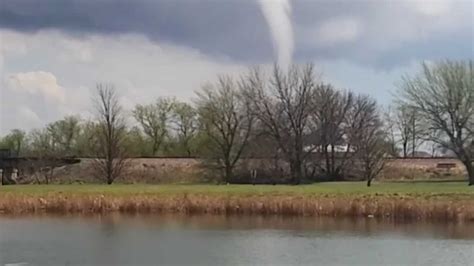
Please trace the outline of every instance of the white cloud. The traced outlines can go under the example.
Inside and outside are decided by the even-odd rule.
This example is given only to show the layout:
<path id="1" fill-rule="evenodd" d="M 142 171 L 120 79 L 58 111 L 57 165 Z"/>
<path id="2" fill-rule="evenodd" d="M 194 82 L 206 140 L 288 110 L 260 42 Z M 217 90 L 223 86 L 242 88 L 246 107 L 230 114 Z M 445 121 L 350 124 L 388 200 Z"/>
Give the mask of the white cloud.
<path id="1" fill-rule="evenodd" d="M 0 132 L 5 133 L 12 129 L 16 128 L 20 128 L 24 130 L 29 130 L 33 128 L 41 126 L 43 123 L 36 112 L 33 111 L 30 107 L 23 105 L 19 104 L 14 106 L 10 105 L 8 108 L 10 112 L 4 114 L 0 112 Z"/>
<path id="2" fill-rule="evenodd" d="M 23 121 L 27 123 L 30 126 L 37 126 L 41 125 L 41 121 L 42 122 L 38 115 L 28 107 L 26 106 L 20 105 L 22 106 L 17 107 L 18 117 L 20 120 L 18 121 Z"/>
<path id="3" fill-rule="evenodd" d="M 127 108 L 131 108 L 137 103 L 148 103 L 160 96 L 175 96 L 182 99 L 191 99 L 202 84 L 215 79 L 217 74 L 232 73 L 240 73 L 246 70 L 245 66 L 233 63 L 224 58 L 213 58 L 204 55 L 197 50 L 166 43 L 155 43 L 142 36 L 129 34 L 114 36 L 87 35 L 75 38 L 57 31 L 40 31 L 36 33 L 20 33 L 0 29 L 2 41 L 13 42 L 25 48 L 21 53 L 8 52 L 4 54 L 4 73 L 8 73 L 1 80 L 8 89 L 2 92 L 2 113 L 0 117 L 2 124 L 1 134 L 19 125 L 13 121 L 20 120 L 18 111 L 13 107 L 20 104 L 26 106 L 35 113 L 44 124 L 60 118 L 67 114 L 79 114 L 84 117 L 89 117 L 93 110 L 91 98 L 96 82 L 109 82 L 115 85 Z M 20 122 L 22 128 L 29 128 L 28 122 Z"/>
<path id="4" fill-rule="evenodd" d="M 359 21 L 354 18 L 345 17 L 343 18 L 332 19 L 325 22 L 319 27 L 316 38 L 320 39 L 320 42 L 326 45 L 330 45 L 349 42 L 356 40 L 360 35 L 362 31 L 361 25 Z"/>
<path id="5" fill-rule="evenodd" d="M 297 38 L 296 42 L 302 51 L 315 51 L 319 58 L 336 60 L 343 59 L 364 64 L 370 64 L 385 61 L 381 64 L 388 65 L 385 60 L 396 61 L 391 67 L 401 63 L 406 64 L 412 59 L 423 60 L 423 56 L 408 56 L 399 60 L 392 58 L 393 53 L 400 53 L 404 49 L 408 55 L 415 49 L 419 49 L 431 41 L 430 49 L 435 46 L 443 46 L 442 42 L 454 42 L 458 39 L 469 41 L 472 31 L 474 2 L 470 0 L 400 0 L 398 1 L 369 1 L 368 4 L 360 3 L 360 8 L 340 8 L 337 16 L 323 16 L 328 19 L 319 19 L 316 14 L 314 20 L 304 20 L 304 24 L 296 24 Z M 439 53 L 446 54 L 445 50 Z"/>
<path id="6" fill-rule="evenodd" d="M 81 42 L 71 39 L 62 38 L 61 40 L 62 44 L 61 44 L 64 49 L 61 52 L 60 57 L 67 62 L 75 61 L 78 62 L 87 63 L 93 61 L 93 49 L 89 42 Z"/>
<path id="7" fill-rule="evenodd" d="M 4 57 L 2 53 L 0 53 L 0 80 L 2 80 L 4 76 Z M 1 95 L 1 90 L 0 93 Z"/>
<path id="8" fill-rule="evenodd" d="M 5 83 L 7 88 L 16 92 L 21 93 L 27 93 L 35 95 L 41 95 L 46 99 L 55 103 L 64 103 L 65 99 L 65 93 L 64 89 L 57 83 L 57 79 L 52 73 L 41 71 L 33 71 L 35 72 L 16 73 L 7 75 Z"/>
<path id="9" fill-rule="evenodd" d="M 5 54 L 14 55 L 24 55 L 28 49 L 27 44 L 20 35 L 12 31 L 5 30 L 1 30 L 0 33 L 0 54 L 7 55 Z"/>
<path id="10" fill-rule="evenodd" d="M 444 15 L 450 12 L 452 5 L 453 0 L 406 0 L 406 4 L 407 4 L 414 7 L 415 11 L 423 15 L 428 16 L 439 16 Z"/>

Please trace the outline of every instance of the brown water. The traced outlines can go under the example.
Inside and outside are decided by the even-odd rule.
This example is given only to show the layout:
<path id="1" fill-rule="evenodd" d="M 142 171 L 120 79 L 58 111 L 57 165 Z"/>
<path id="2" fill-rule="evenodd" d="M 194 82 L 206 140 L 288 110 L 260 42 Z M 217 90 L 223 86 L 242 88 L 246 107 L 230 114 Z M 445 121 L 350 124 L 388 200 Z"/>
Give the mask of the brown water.
<path id="1" fill-rule="evenodd" d="M 474 265 L 474 224 L 396 223 L 383 222 L 372 219 L 353 220 L 306 218 L 188 216 L 135 216 L 109 215 L 88 217 L 60 217 L 44 216 L 22 217 L 0 217 L 0 265 L 184 265 L 431 265 Z"/>

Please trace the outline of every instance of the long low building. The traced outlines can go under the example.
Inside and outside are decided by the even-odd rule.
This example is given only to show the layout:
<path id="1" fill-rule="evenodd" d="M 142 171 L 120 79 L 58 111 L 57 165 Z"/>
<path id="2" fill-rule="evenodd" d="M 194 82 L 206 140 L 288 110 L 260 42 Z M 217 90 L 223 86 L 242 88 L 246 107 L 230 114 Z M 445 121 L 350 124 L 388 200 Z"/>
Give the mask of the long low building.
<path id="1" fill-rule="evenodd" d="M 16 183 L 19 177 L 26 175 L 31 175 L 39 172 L 43 172 L 59 167 L 72 164 L 80 163 L 82 161 L 80 159 L 72 158 L 56 158 L 46 157 L 42 158 L 38 157 L 20 157 L 13 153 L 9 150 L 5 149 L 0 149 L 0 166 L 1 184 L 4 185 Z"/>

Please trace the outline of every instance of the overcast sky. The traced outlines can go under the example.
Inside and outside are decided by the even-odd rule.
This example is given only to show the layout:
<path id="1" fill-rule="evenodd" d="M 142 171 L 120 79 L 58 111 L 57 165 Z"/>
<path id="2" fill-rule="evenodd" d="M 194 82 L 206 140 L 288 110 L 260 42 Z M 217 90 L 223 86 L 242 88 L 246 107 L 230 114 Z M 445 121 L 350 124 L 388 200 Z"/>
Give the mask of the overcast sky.
<path id="1" fill-rule="evenodd" d="M 123 105 L 130 109 L 137 103 L 147 103 L 159 96 L 173 96 L 189 100 L 203 83 L 214 80 L 217 74 L 241 73 L 250 65 L 268 65 L 278 61 L 283 64 L 312 62 L 323 75 L 323 79 L 340 87 L 372 95 L 382 104 L 389 104 L 401 75 L 415 71 L 422 60 L 434 61 L 445 58 L 456 59 L 472 59 L 474 55 L 474 4 L 472 0 L 394 0 L 390 1 L 334 0 L 301 1 L 297 0 L 130 0 L 124 1 L 97 0 L 0 0 L 0 135 L 14 128 L 32 129 L 70 114 L 78 114 L 88 118 L 91 110 L 91 93 L 97 82 L 113 82 L 119 90 Z"/>

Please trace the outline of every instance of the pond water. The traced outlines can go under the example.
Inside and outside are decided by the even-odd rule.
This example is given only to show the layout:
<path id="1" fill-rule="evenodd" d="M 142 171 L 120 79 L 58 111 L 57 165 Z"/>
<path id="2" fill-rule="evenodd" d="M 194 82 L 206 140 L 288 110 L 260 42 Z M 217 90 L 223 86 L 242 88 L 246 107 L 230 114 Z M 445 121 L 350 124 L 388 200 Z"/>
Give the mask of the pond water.
<path id="1" fill-rule="evenodd" d="M 311 218 L 190 216 L 139 216 L 108 215 L 87 217 L 69 216 L 60 216 L 0 217 L 0 265 L 431 265 L 474 265 L 474 224 L 418 223 L 400 223 L 384 222 L 371 219 L 333 219 Z"/>

